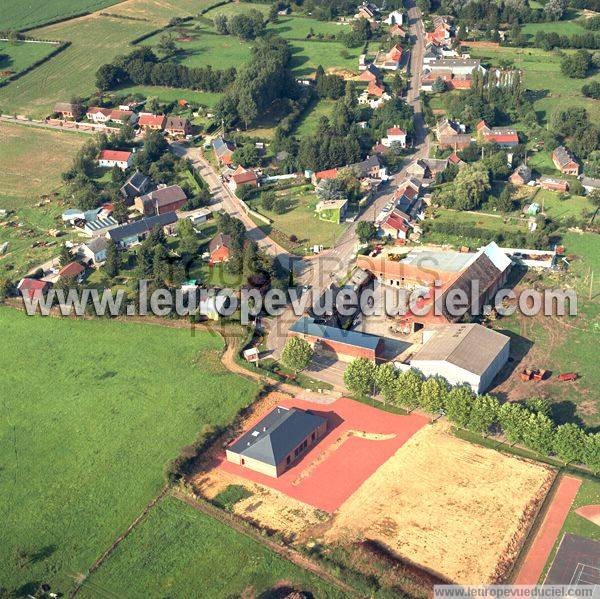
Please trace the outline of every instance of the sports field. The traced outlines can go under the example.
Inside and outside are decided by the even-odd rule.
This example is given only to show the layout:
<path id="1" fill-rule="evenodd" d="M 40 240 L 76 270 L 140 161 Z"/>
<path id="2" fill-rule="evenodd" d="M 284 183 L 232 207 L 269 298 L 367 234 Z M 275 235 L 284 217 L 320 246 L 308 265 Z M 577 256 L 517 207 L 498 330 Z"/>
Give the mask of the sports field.
<path id="1" fill-rule="evenodd" d="M 271 597 L 267 594 L 272 587 L 283 586 L 310 592 L 314 597 L 325 598 L 342 597 L 342 594 L 318 578 L 276 555 L 264 546 L 173 498 L 169 497 L 157 504 L 150 514 L 83 587 L 82 597 L 96 598 L 102 596 L 138 598 L 155 597 Z"/>
<path id="2" fill-rule="evenodd" d="M 26 2 L 19 0 L 2 0 L 2 12 L 0 16 L 0 30 L 10 29 L 19 30 L 39 26 L 54 20 L 68 17 L 85 12 L 91 12 L 102 9 L 119 2 L 119 0 L 53 0 L 49 2 L 45 0 L 30 0 Z"/>
<path id="3" fill-rule="evenodd" d="M 69 167 L 76 153 L 87 138 L 84 134 L 65 132 L 0 122 L 0 138 L 4 141 L 0 145 L 0 171 L 2 175 L 2 184 L 0 188 L 0 208 L 15 212 L 6 219 L 15 225 L 0 227 L 0 244 L 9 241 L 8 253 L 0 258 L 0 275 L 9 270 L 11 278 L 16 278 L 30 268 L 43 262 L 57 252 L 56 248 L 31 247 L 35 242 L 44 241 L 56 243 L 56 239 L 48 236 L 48 230 L 57 226 L 55 219 L 64 208 L 61 203 L 62 184 L 61 173 Z M 50 203 L 37 207 L 42 195 L 48 196 Z"/>
<path id="4" fill-rule="evenodd" d="M 163 469 L 167 461 L 209 427 L 229 423 L 240 408 L 251 403 L 257 390 L 256 384 L 228 373 L 220 363 L 221 340 L 204 331 L 111 321 L 105 319 L 81 320 L 34 317 L 6 308 L 0 310 L 0 320 L 4 349 L 0 356 L 0 370 L 4 373 L 0 425 L 0 522 L 0 581 L 11 591 L 34 581 L 50 582 L 54 588 L 65 592 L 73 585 L 73 576 L 86 570 L 158 493 L 163 484 Z M 122 581 L 123 589 L 135 582 L 133 577 Z"/>

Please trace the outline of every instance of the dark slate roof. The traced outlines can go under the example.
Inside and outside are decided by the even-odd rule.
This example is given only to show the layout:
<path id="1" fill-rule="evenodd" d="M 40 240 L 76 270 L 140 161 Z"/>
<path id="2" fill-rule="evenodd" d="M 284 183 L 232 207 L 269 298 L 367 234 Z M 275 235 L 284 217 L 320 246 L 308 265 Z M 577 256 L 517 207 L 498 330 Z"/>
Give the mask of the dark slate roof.
<path id="1" fill-rule="evenodd" d="M 108 231 L 110 238 L 117 242 L 130 237 L 150 232 L 153 228 L 165 226 L 177 222 L 178 218 L 175 212 L 170 212 L 163 214 L 144 218 L 134 222 L 117 227 Z"/>
<path id="2" fill-rule="evenodd" d="M 375 167 L 379 168 L 381 164 L 376 154 L 368 157 L 364 160 L 360 162 L 352 164 L 347 167 L 357 171 L 358 175 L 362 177 L 366 176 L 371 168 Z"/>
<path id="3" fill-rule="evenodd" d="M 233 150 L 231 143 L 225 140 L 221 136 L 212 140 L 211 144 L 216 154 L 220 157 L 226 154 L 230 154 Z"/>
<path id="4" fill-rule="evenodd" d="M 150 178 L 139 171 L 137 171 L 129 177 L 121 188 L 121 193 L 127 197 L 134 197 L 146 192 L 152 184 Z"/>
<path id="5" fill-rule="evenodd" d="M 102 237 L 97 237 L 85 243 L 86 247 L 95 254 L 107 248 L 107 242 L 106 238 Z"/>
<path id="6" fill-rule="evenodd" d="M 226 235 L 222 233 L 219 233 L 209 241 L 209 250 L 211 253 L 223 246 L 229 247 L 231 242 L 231 235 Z"/>
<path id="7" fill-rule="evenodd" d="M 409 198 L 405 195 L 402 195 L 395 206 L 402 212 L 409 216 L 409 220 L 415 221 L 417 219 L 417 215 L 422 211 L 423 201 L 418 198 Z"/>
<path id="8" fill-rule="evenodd" d="M 380 337 L 356 331 L 342 329 L 325 325 L 315 323 L 313 319 L 304 315 L 296 321 L 290 329 L 290 331 L 309 335 L 322 339 L 347 345 L 371 350 L 375 350 L 381 341 Z"/>
<path id="9" fill-rule="evenodd" d="M 325 422 L 324 418 L 307 411 L 294 408 L 287 408 L 278 406 L 228 448 L 229 451 L 251 458 L 270 465 L 275 466 L 279 464 L 314 431 Z"/>
<path id="10" fill-rule="evenodd" d="M 566 165 L 572 161 L 576 162 L 572 154 L 567 148 L 563 146 L 558 146 L 554 151 L 554 155 L 561 166 L 562 167 Z"/>
<path id="11" fill-rule="evenodd" d="M 140 197 L 140 199 L 146 209 L 146 206 L 161 208 L 160 207 L 180 201 L 187 200 L 187 196 L 183 190 L 179 185 L 171 185 L 171 186 L 160 188 Z"/>

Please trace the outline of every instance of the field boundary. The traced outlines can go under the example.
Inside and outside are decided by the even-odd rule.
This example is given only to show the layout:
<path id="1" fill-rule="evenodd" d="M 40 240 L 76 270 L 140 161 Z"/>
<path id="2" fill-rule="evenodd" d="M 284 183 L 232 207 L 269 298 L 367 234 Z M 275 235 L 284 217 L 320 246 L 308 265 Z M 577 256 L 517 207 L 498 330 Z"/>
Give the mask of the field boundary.
<path id="1" fill-rule="evenodd" d="M 232 514 L 227 513 L 203 499 L 196 496 L 191 497 L 178 489 L 174 489 L 171 493 L 173 497 L 185 503 L 194 509 L 216 520 L 268 548 L 279 556 L 312 573 L 328 583 L 336 587 L 350 597 L 361 597 L 353 587 L 347 584 L 307 557 L 300 553 L 263 536 L 249 524 Z"/>

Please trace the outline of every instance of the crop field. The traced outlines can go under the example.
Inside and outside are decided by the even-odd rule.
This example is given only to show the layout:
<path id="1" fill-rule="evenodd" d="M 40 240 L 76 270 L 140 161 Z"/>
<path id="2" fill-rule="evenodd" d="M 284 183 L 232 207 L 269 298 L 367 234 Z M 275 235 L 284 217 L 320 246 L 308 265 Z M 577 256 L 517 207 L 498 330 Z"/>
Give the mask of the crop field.
<path id="1" fill-rule="evenodd" d="M 209 19 L 214 19 L 217 14 L 222 14 L 229 17 L 238 14 L 243 14 L 253 9 L 257 10 L 267 16 L 270 8 L 268 4 L 253 3 L 247 2 L 240 3 L 236 2 L 231 2 L 222 6 L 218 6 L 207 11 L 203 16 Z"/>
<path id="2" fill-rule="evenodd" d="M 42 580 L 65 593 L 73 584 L 72 576 L 87 569 L 157 494 L 163 485 L 163 466 L 208 427 L 229 423 L 240 408 L 251 403 L 257 390 L 255 383 L 228 373 L 220 363 L 221 339 L 205 331 L 110 321 L 105 319 L 83 320 L 31 317 L 7 308 L 0 310 L 0 323 L 5 348 L 0 357 L 6 392 L 2 393 L 0 428 L 0 493 L 3 499 L 0 505 L 0 579 L 5 588 L 28 590 L 28 584 Z M 135 580 L 122 581 L 126 587 Z"/>
<path id="3" fill-rule="evenodd" d="M 121 0 L 53 0 L 49 2 L 45 0 L 30 0 L 26 2 L 19 0 L 2 0 L 2 13 L 0 17 L 0 30 L 9 29 L 19 30 L 39 26 L 54 20 L 68 17 L 85 12 L 93 12 L 117 3 Z"/>
<path id="4" fill-rule="evenodd" d="M 60 174 L 70 166 L 74 156 L 86 138 L 83 134 L 63 132 L 8 123 L 0 121 L 0 137 L 5 143 L 0 144 L 0 170 L 3 184 L 0 188 L 0 208 L 15 211 L 7 220 L 23 226 L 17 227 L 0 227 L 0 244 L 9 241 L 8 253 L 0 258 L 0 273 L 12 264 L 11 276 L 23 275 L 30 268 L 46 260 L 52 252 L 56 253 L 56 248 L 31 248 L 32 243 L 43 240 L 57 242 L 46 233 L 56 225 L 54 218 L 63 211 L 59 197 L 54 197 L 54 191 L 59 193 L 62 186 Z M 42 195 L 48 195 L 51 202 L 40 207 L 36 206 Z"/>
<path id="5" fill-rule="evenodd" d="M 49 54 L 57 47 L 53 44 L 16 42 L 0 42 L 0 82 L 8 76 L 2 74 L 3 72 L 18 73 Z"/>
<path id="6" fill-rule="evenodd" d="M 147 517 L 82 588 L 82 597 L 96 598 L 100 592 L 104 596 L 126 596 L 131 598 L 158 597 L 194 597 L 201 588 L 203 597 L 267 597 L 269 589 L 283 585 L 310 592 L 312 596 L 326 598 L 342 597 L 342 593 L 330 587 L 320 579 L 283 559 L 252 539 L 197 511 L 176 499 L 168 497 L 156 506 Z"/>
<path id="7" fill-rule="evenodd" d="M 534 104 L 536 111 L 543 122 L 547 122 L 553 112 L 559 109 L 580 106 L 587 109 L 592 121 L 600 119 L 600 103 L 582 96 L 581 86 L 594 80 L 600 81 L 600 72 L 584 79 L 572 79 L 563 75 L 560 70 L 560 57 L 558 52 L 547 52 L 543 50 L 534 48 L 511 48 L 505 47 L 489 48 L 473 47 L 470 54 L 475 58 L 481 58 L 495 65 L 500 58 L 510 61 L 515 67 L 524 70 L 524 84 L 526 88 L 537 92 Z"/>
<path id="8" fill-rule="evenodd" d="M 532 396 L 543 396 L 552 402 L 553 418 L 559 422 L 575 422 L 594 428 L 600 426 L 600 402 L 597 391 L 600 381 L 596 360 L 589 348 L 596 344 L 599 332 L 600 306 L 598 299 L 600 284 L 598 277 L 592 278 L 592 272 L 597 273 L 600 262 L 600 242 L 596 234 L 579 234 L 570 232 L 563 235 L 562 240 L 568 255 L 572 255 L 567 273 L 551 272 L 522 281 L 521 286 L 541 285 L 548 289 L 573 288 L 578 294 L 577 316 L 545 316 L 529 317 L 517 314 L 499 319 L 493 328 L 510 333 L 514 343 L 528 349 L 521 364 L 496 390 L 512 400 L 522 400 Z M 538 383 L 524 383 L 519 380 L 518 373 L 524 366 L 548 369 L 552 376 Z M 556 375 L 566 372 L 578 372 L 578 380 L 566 383 L 557 381 Z"/>

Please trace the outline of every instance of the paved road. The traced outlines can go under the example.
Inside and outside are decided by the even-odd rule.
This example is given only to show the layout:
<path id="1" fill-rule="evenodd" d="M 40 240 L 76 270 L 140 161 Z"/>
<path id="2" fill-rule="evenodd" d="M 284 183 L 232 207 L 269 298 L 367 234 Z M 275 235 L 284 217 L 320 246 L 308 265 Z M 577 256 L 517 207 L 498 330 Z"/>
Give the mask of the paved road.
<path id="1" fill-rule="evenodd" d="M 263 232 L 248 215 L 243 208 L 243 203 L 221 180 L 220 176 L 209 162 L 203 155 L 201 148 L 194 147 L 190 148 L 178 143 L 172 143 L 171 148 L 174 154 L 189 159 L 202 177 L 208 183 L 213 199 L 212 208 L 216 210 L 222 209 L 226 212 L 242 221 L 247 231 L 248 238 L 252 239 L 265 251 L 278 259 L 284 268 L 290 269 L 293 262 L 298 261 L 298 257 L 292 255 Z"/>

